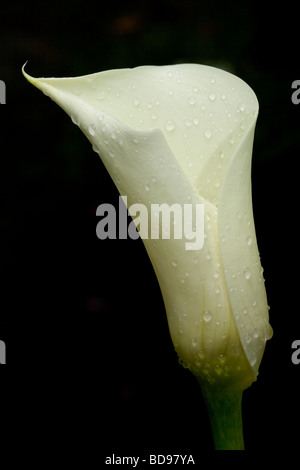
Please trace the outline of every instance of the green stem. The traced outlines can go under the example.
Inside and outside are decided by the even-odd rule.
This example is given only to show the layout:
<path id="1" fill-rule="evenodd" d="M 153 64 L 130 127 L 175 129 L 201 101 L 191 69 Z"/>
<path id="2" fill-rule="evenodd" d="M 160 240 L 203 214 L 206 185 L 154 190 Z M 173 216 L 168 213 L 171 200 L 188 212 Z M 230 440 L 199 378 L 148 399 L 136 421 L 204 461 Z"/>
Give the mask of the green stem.
<path id="1" fill-rule="evenodd" d="M 202 387 L 202 393 L 204 397 L 208 411 L 211 425 L 215 448 L 217 450 L 244 450 L 244 446 L 242 420 L 242 395 L 243 391 L 233 392 L 224 391 L 220 390 L 216 390 L 212 387 Z"/>

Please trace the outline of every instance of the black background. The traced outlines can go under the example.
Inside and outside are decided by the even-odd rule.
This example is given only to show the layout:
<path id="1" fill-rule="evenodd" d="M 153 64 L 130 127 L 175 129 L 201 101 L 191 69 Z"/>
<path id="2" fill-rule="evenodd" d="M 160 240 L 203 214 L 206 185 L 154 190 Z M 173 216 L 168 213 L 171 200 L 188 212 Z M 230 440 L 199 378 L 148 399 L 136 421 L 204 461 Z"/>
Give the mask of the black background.
<path id="1" fill-rule="evenodd" d="M 162 299 L 154 273 L 140 240 L 97 240 L 95 232 L 97 206 L 105 201 L 117 205 L 118 194 L 98 157 L 86 139 L 59 108 L 28 83 L 21 74 L 21 67 L 28 59 L 27 72 L 34 76 L 76 76 L 113 68 L 193 62 L 225 67 L 248 82 L 257 95 L 260 105 L 253 155 L 253 202 L 258 241 L 264 271 L 274 337 L 267 345 L 257 383 L 244 393 L 243 408 L 246 447 L 252 456 L 262 452 L 267 456 L 280 451 L 287 457 L 298 446 L 300 421 L 299 382 L 300 367 L 291 363 L 291 343 L 300 337 L 299 313 L 298 196 L 300 108 L 291 103 L 291 83 L 300 77 L 298 17 L 296 5 L 253 1 L 139 0 L 122 3 L 63 0 L 59 2 L 11 2 L 0 8 L 0 79 L 6 83 L 6 105 L 0 105 L 1 276 L 0 337 L 7 346 L 7 366 L 1 369 L 1 395 L 2 453 L 6 449 L 12 462 L 17 456 L 11 446 L 17 441 L 22 457 L 32 463 L 78 459 L 103 464 L 105 455 L 148 455 L 152 453 L 193 454 L 195 458 L 213 450 L 206 412 L 198 387 L 191 374 L 179 365 L 171 343 Z M 43 457 L 37 457 L 37 449 L 41 450 Z"/>

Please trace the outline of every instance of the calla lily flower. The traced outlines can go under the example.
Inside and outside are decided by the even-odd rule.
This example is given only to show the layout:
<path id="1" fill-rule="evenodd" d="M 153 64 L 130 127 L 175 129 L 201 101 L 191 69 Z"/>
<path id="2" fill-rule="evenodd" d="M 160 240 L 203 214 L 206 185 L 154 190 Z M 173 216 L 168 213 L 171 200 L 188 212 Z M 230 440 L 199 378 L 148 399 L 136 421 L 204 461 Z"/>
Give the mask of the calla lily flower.
<path id="1" fill-rule="evenodd" d="M 204 247 L 187 251 L 185 239 L 143 238 L 144 243 L 158 279 L 165 305 L 171 337 L 181 363 L 197 377 L 203 390 L 220 390 L 229 396 L 247 388 L 257 377 L 266 342 L 272 335 L 269 319 L 266 293 L 256 238 L 252 207 L 251 184 L 251 166 L 254 132 L 258 111 L 258 101 L 253 91 L 244 81 L 225 71 L 207 66 L 192 64 L 182 64 L 170 66 L 144 66 L 131 69 L 112 70 L 74 78 L 32 78 L 23 70 L 25 77 L 58 104 L 81 129 L 103 161 L 121 195 L 126 195 L 128 204 L 142 203 L 150 210 L 151 204 L 204 204 Z"/>

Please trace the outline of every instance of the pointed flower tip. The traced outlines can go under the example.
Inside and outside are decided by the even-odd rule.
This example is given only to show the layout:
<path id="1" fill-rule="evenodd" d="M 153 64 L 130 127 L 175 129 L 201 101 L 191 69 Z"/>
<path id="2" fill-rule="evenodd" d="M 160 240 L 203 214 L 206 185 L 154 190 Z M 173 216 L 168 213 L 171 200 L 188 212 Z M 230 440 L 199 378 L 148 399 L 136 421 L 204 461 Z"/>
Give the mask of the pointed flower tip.
<path id="1" fill-rule="evenodd" d="M 25 70 L 26 64 L 27 66 L 28 61 L 26 61 L 22 68 L 22 73 L 23 75 L 27 80 L 30 83 L 41 91 L 46 95 L 48 96 L 47 90 L 49 89 L 49 84 L 48 84 L 44 82 L 48 79 L 41 78 L 37 78 L 33 77 L 26 72 Z"/>
<path id="2" fill-rule="evenodd" d="M 25 78 L 30 82 L 32 83 L 34 79 L 25 71 L 25 68 L 28 62 L 28 60 L 27 60 L 22 67 L 22 73 Z"/>
<path id="3" fill-rule="evenodd" d="M 40 89 L 42 89 L 41 88 L 38 83 L 38 79 L 35 78 L 29 75 L 25 70 L 26 64 L 27 66 L 28 61 L 26 61 L 23 66 L 22 68 L 22 72 L 23 76 L 27 79 L 27 81 L 36 87 Z"/>

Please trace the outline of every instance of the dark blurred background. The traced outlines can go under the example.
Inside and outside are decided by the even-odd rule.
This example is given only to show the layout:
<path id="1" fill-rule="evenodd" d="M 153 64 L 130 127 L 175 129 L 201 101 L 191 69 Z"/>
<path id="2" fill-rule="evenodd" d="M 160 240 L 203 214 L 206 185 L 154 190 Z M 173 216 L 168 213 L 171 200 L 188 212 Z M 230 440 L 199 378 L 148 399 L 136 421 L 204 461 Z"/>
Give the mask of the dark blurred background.
<path id="1" fill-rule="evenodd" d="M 260 105 L 253 156 L 253 193 L 256 228 L 266 283 L 274 336 L 267 346 L 257 383 L 244 393 L 245 442 L 250 453 L 292 450 L 297 446 L 300 420 L 299 387 L 300 367 L 291 363 L 291 342 L 300 338 L 299 312 L 296 303 L 298 284 L 298 175 L 300 107 L 292 104 L 292 82 L 300 78 L 298 21 L 296 4 L 251 1 L 181 0 L 140 0 L 124 2 L 62 0 L 58 2 L 14 1 L 0 7 L 0 79 L 6 83 L 6 104 L 0 106 L 1 256 L 0 339 L 5 340 L 7 348 L 7 367 L 1 369 L 2 416 L 6 420 L 3 450 L 17 437 L 31 441 L 23 450 L 25 457 L 34 460 L 37 445 L 50 460 L 58 449 L 64 449 L 66 459 L 76 456 L 102 463 L 105 455 L 146 455 L 153 453 L 202 454 L 213 449 L 205 408 L 196 383 L 191 375 L 179 365 L 171 343 L 162 299 L 154 273 L 140 240 L 101 241 L 96 238 L 96 207 L 105 201 L 117 205 L 118 194 L 101 162 L 79 130 L 61 110 L 26 81 L 21 74 L 21 67 L 28 60 L 26 69 L 32 76 L 76 76 L 113 68 L 193 62 L 223 67 L 245 80 L 257 94 Z"/>

